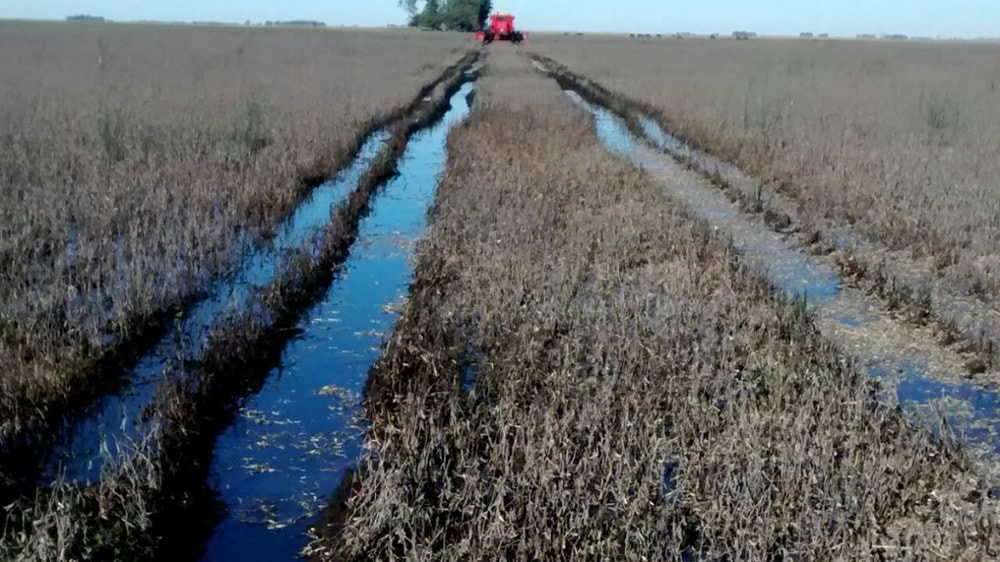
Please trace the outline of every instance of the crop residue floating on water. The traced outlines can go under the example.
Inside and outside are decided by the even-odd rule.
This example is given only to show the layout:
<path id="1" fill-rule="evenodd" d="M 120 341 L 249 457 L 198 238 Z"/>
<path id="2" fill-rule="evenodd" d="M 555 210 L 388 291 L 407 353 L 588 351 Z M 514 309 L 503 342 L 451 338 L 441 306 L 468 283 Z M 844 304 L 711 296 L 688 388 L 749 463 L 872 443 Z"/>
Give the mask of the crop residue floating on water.
<path id="1" fill-rule="evenodd" d="M 469 113 L 466 97 L 474 87 L 468 82 L 450 97 L 451 108 L 439 123 L 413 136 L 400 163 L 398 176 L 386 185 L 359 229 L 359 236 L 340 276 L 303 326 L 303 333 L 285 350 L 282 370 L 274 372 L 265 388 L 248 403 L 241 420 L 220 438 L 216 451 L 215 470 L 220 491 L 231 512 L 218 526 L 203 558 L 205 562 L 235 557 L 249 558 L 292 559 L 307 541 L 306 527 L 361 452 L 363 421 L 358 418 L 361 390 L 371 364 L 378 358 L 383 339 L 391 329 L 405 299 L 412 272 L 410 260 L 414 242 L 423 232 L 426 211 L 430 205 L 447 156 L 446 141 L 448 131 Z"/>

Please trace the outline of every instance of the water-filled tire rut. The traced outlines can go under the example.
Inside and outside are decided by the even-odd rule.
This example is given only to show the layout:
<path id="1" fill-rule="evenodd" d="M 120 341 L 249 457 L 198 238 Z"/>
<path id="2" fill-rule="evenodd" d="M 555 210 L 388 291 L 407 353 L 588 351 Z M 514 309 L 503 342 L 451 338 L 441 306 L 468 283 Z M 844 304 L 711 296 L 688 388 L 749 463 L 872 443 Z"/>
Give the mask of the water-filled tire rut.
<path id="1" fill-rule="evenodd" d="M 123 322 L 127 329 L 108 331 L 101 346 L 90 350 L 67 365 L 56 364 L 68 386 L 60 395 L 39 405 L 34 414 L 26 412 L 31 422 L 14 427 L 5 427 L 0 439 L 0 504 L 7 505 L 20 496 L 30 495 L 36 486 L 57 476 L 75 481 L 94 480 L 100 475 L 101 462 L 91 462 L 99 453 L 103 440 L 137 440 L 141 435 L 120 430 L 124 416 L 130 425 L 139 413 L 133 405 L 145 403 L 151 396 L 149 390 L 159 378 L 164 367 L 162 358 L 176 356 L 177 331 L 193 342 L 200 341 L 225 302 L 236 298 L 226 288 L 239 290 L 269 280 L 260 267 L 281 259 L 283 250 L 297 248 L 306 225 L 317 226 L 313 217 L 303 216 L 322 208 L 323 216 L 328 212 L 330 194 L 337 191 L 334 181 L 318 177 L 303 177 L 297 200 L 275 227 L 276 237 L 270 241 L 248 238 L 245 245 L 249 254 L 234 274 L 211 279 L 207 287 L 160 311 Z M 477 54 L 469 52 L 421 89 L 406 106 L 397 108 L 362 126 L 354 145 L 346 150 L 345 165 L 334 175 L 352 188 L 360 171 L 349 169 L 360 161 L 370 160 L 388 126 L 420 110 L 426 98 L 459 70 L 471 64 Z"/>
<path id="2" fill-rule="evenodd" d="M 696 213 L 663 197 L 663 182 L 606 151 L 606 144 L 634 151 L 636 142 L 600 143 L 621 124 L 611 120 L 594 122 L 551 81 L 532 72 L 524 57 L 496 50 L 481 86 L 481 102 L 467 125 L 454 131 L 452 156 L 435 204 L 434 226 L 419 253 L 412 295 L 366 391 L 367 451 L 352 482 L 346 479 L 307 553 L 317 560 L 360 560 L 421 557 L 511 559 L 593 558 L 709 558 L 770 559 L 781 553 L 879 557 L 882 544 L 896 544 L 894 521 L 921 510 L 942 489 L 977 475 L 963 465 L 964 454 L 875 401 L 874 384 L 816 329 L 804 306 L 784 297 Z M 921 536 L 933 536 L 953 519 L 943 514 Z M 934 538 L 913 551 L 943 552 Z M 473 378 L 466 372 L 468 355 L 473 356 Z M 960 538 L 951 553 L 968 547 Z M 745 541 L 751 526 L 756 540 Z"/>
<path id="3" fill-rule="evenodd" d="M 260 392 L 280 361 L 287 344 L 309 328 L 299 322 L 327 293 L 346 267 L 364 225 L 377 210 L 383 189 L 406 184 L 406 178 L 398 176 L 414 141 L 420 141 L 423 130 L 441 130 L 440 122 L 453 123 L 475 75 L 470 70 L 476 55 L 471 53 L 441 76 L 385 134 L 374 135 L 371 146 L 381 146 L 369 165 L 363 167 L 356 186 L 330 214 L 330 221 L 321 231 L 308 234 L 300 248 L 274 265 L 272 280 L 263 286 L 245 288 L 244 306 L 231 309 L 215 320 L 196 353 L 163 359 L 163 379 L 154 383 L 142 412 L 149 417 L 143 441 L 124 448 L 100 469 L 100 479 L 76 482 L 60 479 L 52 489 L 40 489 L 35 509 L 62 503 L 61 509 L 96 529 L 90 535 L 70 540 L 69 549 L 98 547 L 99 553 L 133 558 L 197 559 L 217 522 L 225 516 L 225 497 L 210 484 L 214 452 L 219 435 L 231 426 L 246 402 Z M 136 511 L 145 513 L 145 521 L 129 521 L 126 517 Z M 33 531 L 40 536 L 58 531 L 38 525 Z M 292 540 L 299 549 L 307 539 L 298 535 Z M 267 527 L 256 526 L 253 532 L 268 532 Z M 182 338 L 177 349 L 184 351 Z"/>
<path id="4" fill-rule="evenodd" d="M 731 236 L 744 261 L 766 273 L 775 287 L 807 305 L 824 335 L 862 363 L 871 377 L 883 384 L 882 398 L 890 404 L 902 404 L 912 414 L 920 417 L 936 431 L 944 429 L 963 438 L 970 450 L 984 460 L 995 459 L 1000 452 L 1000 422 L 996 414 L 1000 401 L 1000 388 L 990 382 L 969 379 L 967 364 L 974 359 L 958 345 L 942 345 L 934 327 L 911 323 L 889 309 L 884 301 L 843 280 L 832 257 L 807 253 L 769 217 L 750 214 L 717 187 L 718 163 L 663 130 L 657 120 L 641 111 L 638 105 L 582 77 L 576 76 L 551 59 L 533 56 L 534 69 L 555 79 L 571 98 L 593 115 L 598 133 L 607 148 L 622 154 L 654 176 L 664 187 L 664 195 L 680 203 Z"/>

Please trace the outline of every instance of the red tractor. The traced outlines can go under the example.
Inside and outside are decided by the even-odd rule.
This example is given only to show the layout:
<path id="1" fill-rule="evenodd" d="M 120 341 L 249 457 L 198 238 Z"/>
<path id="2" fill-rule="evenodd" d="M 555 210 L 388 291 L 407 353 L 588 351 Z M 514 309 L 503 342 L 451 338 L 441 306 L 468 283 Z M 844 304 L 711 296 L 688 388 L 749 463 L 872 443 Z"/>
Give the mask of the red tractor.
<path id="1" fill-rule="evenodd" d="M 524 34 L 514 28 L 514 15 L 505 13 L 495 13 L 490 16 L 490 20 L 487 28 L 476 33 L 477 40 L 489 44 L 495 40 L 508 41 L 517 44 L 524 40 Z"/>

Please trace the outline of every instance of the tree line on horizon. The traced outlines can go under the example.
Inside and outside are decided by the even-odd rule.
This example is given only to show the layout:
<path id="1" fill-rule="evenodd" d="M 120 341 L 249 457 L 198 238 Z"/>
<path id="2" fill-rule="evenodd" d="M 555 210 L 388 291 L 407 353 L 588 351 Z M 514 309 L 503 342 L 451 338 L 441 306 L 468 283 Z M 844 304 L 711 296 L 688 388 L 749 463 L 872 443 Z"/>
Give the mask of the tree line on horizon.
<path id="1" fill-rule="evenodd" d="M 468 32 L 482 29 L 492 9 L 492 0 L 425 0 L 422 9 L 417 10 L 417 0 L 400 0 L 400 4 L 410 13 L 409 27 L 423 27 L 435 29 Z"/>

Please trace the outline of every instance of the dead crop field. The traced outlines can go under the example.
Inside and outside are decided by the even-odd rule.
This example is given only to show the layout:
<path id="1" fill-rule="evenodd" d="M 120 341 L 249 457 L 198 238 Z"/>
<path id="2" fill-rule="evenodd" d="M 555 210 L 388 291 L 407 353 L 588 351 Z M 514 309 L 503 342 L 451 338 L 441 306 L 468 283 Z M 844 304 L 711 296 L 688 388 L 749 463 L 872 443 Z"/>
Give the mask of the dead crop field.
<path id="1" fill-rule="evenodd" d="M 226 275 L 251 245 L 265 243 L 273 227 L 315 186 L 349 163 L 364 136 L 402 111 L 421 89 L 468 52 L 467 37 L 413 32 L 360 33 L 332 30 L 208 28 L 138 25 L 1 22 L 0 31 L 0 301 L 0 445 L 15 439 L 27 440 L 33 423 L 59 405 L 74 401 L 113 360 L 133 352 L 141 335 L 164 322 L 218 277 Z"/>
<path id="2" fill-rule="evenodd" d="M 651 107 L 671 132 L 697 148 L 735 164 L 764 181 L 763 187 L 794 201 L 804 233 L 831 241 L 856 237 L 870 246 L 862 258 L 877 266 L 886 251 L 952 288 L 956 294 L 973 296 L 996 310 L 1000 307 L 1000 160 L 996 156 L 1000 150 L 1000 46 L 992 44 L 895 43 L 891 42 L 670 39 L 647 40 L 607 37 L 537 36 L 532 48 L 619 93 Z"/>
<path id="3" fill-rule="evenodd" d="M 741 167 L 765 189 L 796 203 L 799 235 L 822 239 L 855 236 L 905 259 L 988 308 L 996 304 L 999 230 L 996 88 L 1000 75 L 992 47 L 537 36 L 526 46 L 497 43 L 477 49 L 467 35 L 431 32 L 2 23 L 0 29 L 0 483 L 4 522 L 0 558 L 14 560 L 283 558 L 295 552 L 312 560 L 979 560 L 1000 558 L 998 477 L 935 412 L 922 417 L 888 397 L 896 388 L 872 374 L 870 352 L 837 338 L 807 299 L 791 294 L 737 240 L 780 238 L 785 256 L 807 252 L 728 198 L 683 158 L 672 159 L 638 130 L 648 114 L 693 145 Z M 893 332 L 893 353 L 906 356 L 912 342 L 945 349 L 881 301 L 830 276 L 842 298 L 883 316 L 851 326 L 859 336 Z M 86 457 L 90 441 L 108 444 L 107 404 L 120 405 L 138 421 L 114 436 L 133 443 Z M 744 222 L 714 222 L 688 193 L 701 186 Z M 303 208 L 312 215 L 302 239 L 289 243 L 279 226 Z M 241 277 L 269 243 L 275 249 L 259 281 Z M 216 292 L 240 294 L 235 307 L 216 306 Z M 128 379 L 112 391 L 100 387 L 103 378 Z M 43 449 L 37 466 L 16 462 Z"/>
<path id="4" fill-rule="evenodd" d="M 898 410 L 879 406 L 872 383 L 816 330 L 802 304 L 775 294 L 766 278 L 742 265 L 725 238 L 666 198 L 648 174 L 600 145 L 589 114 L 572 103 L 555 82 L 535 72 L 527 56 L 503 45 L 491 48 L 468 123 L 454 129 L 429 231 L 419 246 L 411 298 L 366 386 L 367 453 L 307 552 L 316 560 L 787 560 L 980 560 L 997 556 L 998 514 L 961 447 L 905 420 Z"/>

